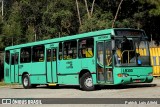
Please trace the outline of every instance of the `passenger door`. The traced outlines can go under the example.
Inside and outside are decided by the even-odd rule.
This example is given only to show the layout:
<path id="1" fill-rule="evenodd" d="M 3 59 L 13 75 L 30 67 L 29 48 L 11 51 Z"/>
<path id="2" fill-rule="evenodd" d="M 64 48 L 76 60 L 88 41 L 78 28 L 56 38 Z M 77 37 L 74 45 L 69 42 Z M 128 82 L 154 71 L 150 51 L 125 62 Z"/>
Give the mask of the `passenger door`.
<path id="1" fill-rule="evenodd" d="M 103 82 L 107 83 L 105 82 L 112 83 L 113 81 L 113 75 L 112 62 L 113 64 L 112 54 L 111 41 L 107 41 L 103 40 L 104 41 L 98 41 L 96 42 L 97 46 L 97 72 L 98 70 L 97 75 L 98 75 L 97 77 L 99 82 Z"/>
<path id="2" fill-rule="evenodd" d="M 20 82 L 19 81 L 18 77 L 19 79 L 19 50 L 11 50 L 11 54 L 10 58 L 11 62 L 10 68 L 11 76 L 11 82 L 16 83 Z"/>
<path id="3" fill-rule="evenodd" d="M 49 82 L 56 83 L 57 81 L 57 47 L 51 47 L 52 45 L 48 46 L 46 48 L 46 62 L 47 76 L 47 82 Z"/>

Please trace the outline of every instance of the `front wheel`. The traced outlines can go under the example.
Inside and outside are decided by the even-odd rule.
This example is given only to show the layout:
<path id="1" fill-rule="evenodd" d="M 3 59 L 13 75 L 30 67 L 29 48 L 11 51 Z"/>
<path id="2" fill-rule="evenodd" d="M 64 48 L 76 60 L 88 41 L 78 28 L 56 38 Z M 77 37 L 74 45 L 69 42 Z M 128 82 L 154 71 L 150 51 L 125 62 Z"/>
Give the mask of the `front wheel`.
<path id="1" fill-rule="evenodd" d="M 83 74 L 81 78 L 80 79 L 80 85 L 82 89 L 83 90 L 88 91 L 92 91 L 96 88 L 95 87 L 93 84 L 93 80 L 91 75 L 88 71 L 87 73 Z"/>
<path id="2" fill-rule="evenodd" d="M 30 79 L 28 74 L 25 74 L 22 78 L 22 83 L 24 88 L 27 89 L 31 88 L 32 86 L 30 82 Z"/>

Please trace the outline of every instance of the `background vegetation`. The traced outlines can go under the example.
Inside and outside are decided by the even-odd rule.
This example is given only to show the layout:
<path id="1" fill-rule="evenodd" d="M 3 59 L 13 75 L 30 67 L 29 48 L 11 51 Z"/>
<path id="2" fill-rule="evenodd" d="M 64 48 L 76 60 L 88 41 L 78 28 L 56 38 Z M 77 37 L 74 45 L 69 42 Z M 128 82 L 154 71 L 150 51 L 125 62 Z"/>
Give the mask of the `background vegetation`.
<path id="1" fill-rule="evenodd" d="M 159 39 L 160 29 L 160 25 L 158 24 L 160 20 L 160 1 L 158 0 L 4 0 L 4 14 L 0 16 L 0 49 L 3 50 L 6 46 L 24 43 L 31 42 L 37 40 L 37 41 L 52 38 L 61 37 L 67 35 L 71 35 L 89 31 L 92 31 L 101 29 L 112 28 L 112 23 L 116 14 L 118 6 L 121 1 L 123 1 L 121 5 L 115 22 L 114 27 L 124 27 L 133 28 L 144 29 L 149 37 L 152 35 L 155 40 Z"/>
<path id="2" fill-rule="evenodd" d="M 160 19 L 160 0 L 4 0 L 4 14 L 0 16 L 0 50 L 3 51 L 6 46 L 18 44 L 25 43 L 47 39 L 61 37 L 67 35 L 71 35 L 91 31 L 95 31 L 95 30 L 111 28 L 113 20 L 116 19 L 115 24 L 114 22 L 114 27 L 119 27 L 136 28 L 145 30 L 149 38 L 152 36 L 154 40 L 160 40 L 160 23 L 159 25 Z M 120 6 L 117 16 L 115 18 L 118 6 Z M 121 5 L 118 4 L 122 3 Z"/>

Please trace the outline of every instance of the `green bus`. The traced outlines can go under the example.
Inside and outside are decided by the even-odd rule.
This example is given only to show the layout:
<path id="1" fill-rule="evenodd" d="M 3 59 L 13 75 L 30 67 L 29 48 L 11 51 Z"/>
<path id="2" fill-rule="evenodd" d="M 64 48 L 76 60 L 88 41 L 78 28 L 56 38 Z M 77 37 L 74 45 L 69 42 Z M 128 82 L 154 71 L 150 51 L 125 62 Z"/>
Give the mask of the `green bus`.
<path id="1" fill-rule="evenodd" d="M 42 84 L 71 85 L 79 85 L 82 90 L 90 91 L 95 89 L 95 85 L 116 85 L 120 84 L 143 83 L 149 83 L 153 81 L 152 68 L 150 61 L 150 57 L 149 48 L 147 37 L 144 31 L 136 29 L 128 28 L 115 28 L 111 29 L 108 29 L 91 32 L 85 33 L 69 36 L 40 41 L 30 43 L 11 46 L 5 48 L 4 67 L 4 77 L 5 83 L 16 83 L 23 84 L 24 89 L 35 87 Z M 141 55 L 139 51 L 143 50 L 143 54 Z"/>

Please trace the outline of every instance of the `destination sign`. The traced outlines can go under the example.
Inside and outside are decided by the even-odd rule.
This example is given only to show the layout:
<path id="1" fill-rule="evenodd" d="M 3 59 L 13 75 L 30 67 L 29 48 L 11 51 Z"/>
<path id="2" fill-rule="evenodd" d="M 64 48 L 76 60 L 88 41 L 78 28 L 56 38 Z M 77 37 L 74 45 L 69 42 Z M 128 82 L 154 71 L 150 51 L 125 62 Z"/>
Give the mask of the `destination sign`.
<path id="1" fill-rule="evenodd" d="M 123 30 L 117 29 L 119 30 L 115 30 L 115 36 L 144 36 L 144 35 L 143 31 L 137 30 Z"/>

